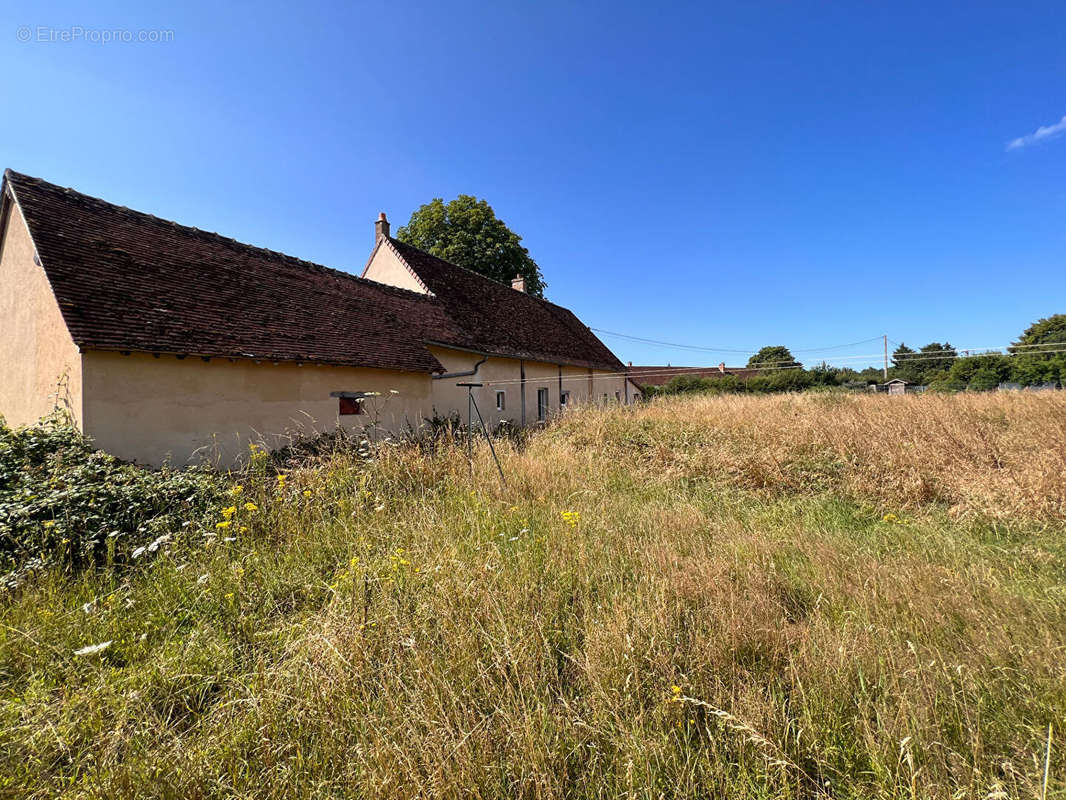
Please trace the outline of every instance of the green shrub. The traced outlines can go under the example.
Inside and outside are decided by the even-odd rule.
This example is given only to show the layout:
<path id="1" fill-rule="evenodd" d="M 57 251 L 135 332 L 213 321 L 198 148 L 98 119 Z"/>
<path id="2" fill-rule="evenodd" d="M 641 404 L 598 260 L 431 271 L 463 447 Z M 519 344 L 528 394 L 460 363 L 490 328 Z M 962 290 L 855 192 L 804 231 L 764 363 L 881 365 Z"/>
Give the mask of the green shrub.
<path id="1" fill-rule="evenodd" d="M 58 412 L 32 427 L 13 429 L 0 422 L 0 573 L 10 573 L 4 581 L 9 584 L 17 579 L 17 571 L 33 565 L 57 565 L 73 570 L 92 565 L 124 563 L 147 552 L 153 552 L 165 542 L 191 528 L 197 529 L 207 508 L 221 499 L 221 481 L 217 474 L 205 469 L 151 470 L 129 464 L 98 450 Z"/>

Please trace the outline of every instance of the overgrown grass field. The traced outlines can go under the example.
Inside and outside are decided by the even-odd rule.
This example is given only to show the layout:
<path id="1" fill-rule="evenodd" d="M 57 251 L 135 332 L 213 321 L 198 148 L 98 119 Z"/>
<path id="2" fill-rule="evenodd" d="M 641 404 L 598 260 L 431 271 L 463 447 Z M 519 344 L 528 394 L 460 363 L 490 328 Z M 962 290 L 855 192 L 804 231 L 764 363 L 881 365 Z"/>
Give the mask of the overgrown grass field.
<path id="1" fill-rule="evenodd" d="M 1052 393 L 902 397 L 819 395 L 663 399 L 643 407 L 577 410 L 519 447 L 497 443 L 508 484 L 501 486 L 486 446 L 476 447 L 473 479 L 461 444 L 427 448 L 384 444 L 368 455 L 344 448 L 279 472 L 263 454 L 223 482 L 206 515 L 190 502 L 187 522 L 150 557 L 88 569 L 57 563 L 0 596 L 0 796 L 13 797 L 333 798 L 480 797 L 1066 798 L 1066 394 Z"/>

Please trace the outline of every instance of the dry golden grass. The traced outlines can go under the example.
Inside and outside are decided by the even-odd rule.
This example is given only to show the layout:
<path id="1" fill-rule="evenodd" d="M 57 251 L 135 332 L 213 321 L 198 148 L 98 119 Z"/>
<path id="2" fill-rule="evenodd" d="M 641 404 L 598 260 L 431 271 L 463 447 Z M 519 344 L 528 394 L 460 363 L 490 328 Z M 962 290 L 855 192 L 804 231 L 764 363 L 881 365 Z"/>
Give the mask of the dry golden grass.
<path id="1" fill-rule="evenodd" d="M 626 459 L 667 480 L 688 476 L 778 495 L 831 491 L 897 508 L 917 508 L 940 504 L 956 515 L 980 515 L 995 519 L 1063 520 L 1066 514 L 1066 394 L 1055 392 L 1017 392 L 991 394 L 876 396 L 833 393 L 771 396 L 712 396 L 663 399 L 625 414 L 593 414 L 556 428 L 554 438 L 565 437 L 576 447 L 608 448 L 613 457 Z M 548 447 L 551 437 L 538 443 Z"/>
<path id="2" fill-rule="evenodd" d="M 281 491 L 269 475 L 241 477 L 259 511 L 236 517 L 251 528 L 234 542 L 177 547 L 138 575 L 44 576 L 32 589 L 0 602 L 0 797 L 291 797 L 772 798 L 1061 797 L 1066 790 L 1065 749 L 1052 745 L 1048 786 L 1042 777 L 1049 722 L 1060 727 L 1066 714 L 1066 539 L 1063 524 L 1063 396 L 1022 394 L 947 398 L 802 397 L 678 399 L 635 409 L 583 409 L 518 449 L 501 447 L 508 486 L 499 485 L 487 448 L 478 448 L 473 484 L 460 447 L 425 456 L 412 449 L 383 447 L 370 465 L 343 453 L 292 473 Z M 108 640 L 115 642 L 97 657 L 74 656 L 74 649 Z"/>

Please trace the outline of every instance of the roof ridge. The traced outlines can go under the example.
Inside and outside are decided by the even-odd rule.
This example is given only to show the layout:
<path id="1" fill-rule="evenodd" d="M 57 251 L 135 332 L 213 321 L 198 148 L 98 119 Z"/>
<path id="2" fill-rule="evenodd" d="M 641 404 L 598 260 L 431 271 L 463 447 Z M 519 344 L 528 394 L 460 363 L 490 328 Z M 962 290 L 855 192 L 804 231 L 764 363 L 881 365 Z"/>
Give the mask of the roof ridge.
<path id="1" fill-rule="evenodd" d="M 507 284 L 489 277 L 477 271 L 444 259 L 436 255 L 390 236 L 385 238 L 393 244 L 398 244 L 412 249 L 427 256 L 438 260 L 454 268 L 462 270 L 475 276 L 483 280 L 488 281 L 496 285 L 505 287 L 524 295 L 541 303 L 549 305 L 557 308 L 565 308 L 542 297 L 518 290 L 508 286 Z"/>
<path id="2" fill-rule="evenodd" d="M 308 268 L 359 282 L 412 294 L 418 298 L 429 299 L 422 293 L 373 281 L 343 270 L 331 267 L 268 248 L 247 243 L 213 231 L 209 231 L 108 201 L 85 193 L 71 187 L 63 187 L 40 178 L 6 168 L 3 177 L 10 182 L 10 178 L 34 183 L 44 189 L 60 192 L 67 195 L 75 195 L 82 200 L 120 212 L 135 218 L 152 220 L 157 223 L 168 225 L 208 239 L 241 249 L 267 255 L 288 265 Z"/>

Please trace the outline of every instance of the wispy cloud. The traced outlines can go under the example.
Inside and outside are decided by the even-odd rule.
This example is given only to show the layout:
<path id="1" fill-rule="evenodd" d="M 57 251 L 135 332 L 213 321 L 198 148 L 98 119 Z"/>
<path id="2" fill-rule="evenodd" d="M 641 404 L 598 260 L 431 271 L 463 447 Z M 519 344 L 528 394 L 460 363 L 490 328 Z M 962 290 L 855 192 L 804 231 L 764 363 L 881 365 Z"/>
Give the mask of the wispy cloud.
<path id="1" fill-rule="evenodd" d="M 1008 151 L 1022 148 L 1036 143 L 1054 138 L 1066 132 L 1066 116 L 1064 116 L 1058 122 L 1047 126 L 1041 126 L 1034 133 L 1011 140 L 1006 147 Z"/>

